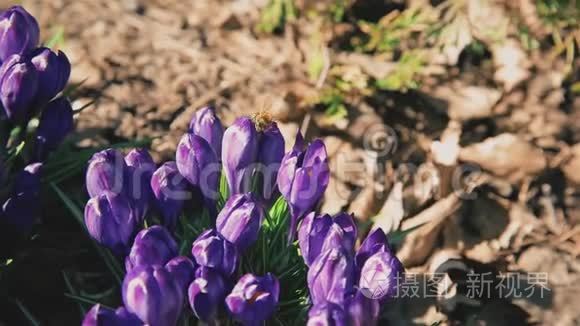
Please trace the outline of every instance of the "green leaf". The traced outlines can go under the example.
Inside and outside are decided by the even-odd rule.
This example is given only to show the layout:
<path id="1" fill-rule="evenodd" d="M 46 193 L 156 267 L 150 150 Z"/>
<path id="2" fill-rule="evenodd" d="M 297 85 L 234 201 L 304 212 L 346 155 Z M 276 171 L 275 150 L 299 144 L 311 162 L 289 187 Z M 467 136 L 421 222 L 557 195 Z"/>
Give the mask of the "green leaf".
<path id="1" fill-rule="evenodd" d="M 293 0 L 271 0 L 268 4 L 261 12 L 260 21 L 257 27 L 260 31 L 268 33 L 272 33 L 276 30 L 283 28 L 286 22 L 294 21 L 297 16 L 297 11 L 295 6 Z"/>
<path id="2" fill-rule="evenodd" d="M 84 297 L 76 295 L 69 293 L 64 293 L 64 297 L 65 296 L 74 300 L 78 302 L 76 303 L 82 304 L 80 303 L 92 305 L 99 304 L 102 306 L 106 308 L 112 309 L 112 308 L 105 305 L 89 298 Z"/>
<path id="3" fill-rule="evenodd" d="M 61 272 L 62 273 L 65 284 L 69 292 L 70 292 L 74 295 L 77 295 L 77 292 L 72 285 L 72 284 L 67 274 L 63 269 Z M 79 311 L 80 309 L 81 316 L 84 316 L 86 313 L 86 311 L 82 304 L 78 303 Z"/>
<path id="4" fill-rule="evenodd" d="M 279 196 L 269 211 L 269 215 L 273 221 L 280 221 L 288 212 L 288 205 L 284 197 L 283 196 Z"/>
<path id="5" fill-rule="evenodd" d="M 40 323 L 29 310 L 25 307 L 23 303 L 17 299 L 13 299 L 14 302 L 18 307 L 29 322 L 29 323 L 34 326 L 38 326 L 41 324 Z"/>
<path id="6" fill-rule="evenodd" d="M 580 94 L 580 81 L 573 83 L 570 88 L 571 88 L 572 93 L 576 94 Z"/>
<path id="7" fill-rule="evenodd" d="M 47 42 L 45 46 L 49 48 L 61 48 L 64 43 L 64 29 L 62 26 L 58 26 L 53 34 L 53 35 L 49 41 Z"/>
<path id="8" fill-rule="evenodd" d="M 395 231 L 388 234 L 387 237 L 391 246 L 397 246 L 401 244 L 407 235 L 424 225 L 425 224 L 421 224 L 406 230 L 402 231 Z"/>
<path id="9" fill-rule="evenodd" d="M 225 175 L 222 170 L 222 172 L 220 177 L 219 190 L 219 197 L 217 203 L 217 210 L 220 211 L 229 197 L 229 189 L 226 176 Z"/>
<path id="10" fill-rule="evenodd" d="M 395 70 L 387 76 L 376 81 L 376 85 L 379 89 L 390 90 L 397 90 L 405 91 L 409 89 L 416 89 L 419 85 L 418 80 L 418 76 L 425 65 L 425 61 L 420 54 L 412 52 L 409 52 L 404 54 L 399 62 L 398 62 Z"/>

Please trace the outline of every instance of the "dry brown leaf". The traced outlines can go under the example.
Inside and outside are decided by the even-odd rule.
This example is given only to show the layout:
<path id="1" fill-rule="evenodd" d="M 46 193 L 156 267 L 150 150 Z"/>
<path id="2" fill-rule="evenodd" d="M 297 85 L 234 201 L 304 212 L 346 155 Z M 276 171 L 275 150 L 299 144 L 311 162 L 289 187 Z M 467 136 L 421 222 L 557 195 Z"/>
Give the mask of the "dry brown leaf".
<path id="1" fill-rule="evenodd" d="M 397 254 L 405 266 L 415 266 L 421 264 L 426 260 L 433 249 L 438 235 L 444 223 L 460 206 L 460 202 L 458 197 L 453 194 L 437 202 L 414 217 L 406 220 L 402 224 L 402 230 L 407 230 L 416 226 L 421 226 L 407 235 L 400 249 Z"/>
<path id="2" fill-rule="evenodd" d="M 456 120 L 463 121 L 488 117 L 493 114 L 493 108 L 501 97 L 501 92 L 492 88 L 467 85 L 459 81 L 449 86 L 447 85 L 439 87 L 434 90 L 434 96 L 439 99 L 444 100 L 447 104 L 447 110 L 450 118 Z"/>
<path id="3" fill-rule="evenodd" d="M 374 219 L 373 229 L 380 228 L 387 234 L 394 231 L 398 230 L 401 222 L 404 216 L 403 199 L 403 192 L 402 194 L 403 185 L 400 181 L 394 184 L 394 185 L 378 215 Z"/>
<path id="4" fill-rule="evenodd" d="M 459 157 L 461 161 L 474 163 L 500 176 L 509 176 L 514 179 L 518 179 L 527 174 L 534 174 L 544 169 L 547 164 L 546 159 L 541 149 L 538 148 L 516 135 L 508 133 L 504 133 L 497 136 L 489 138 L 480 143 L 469 146 L 461 149 Z"/>
<path id="5" fill-rule="evenodd" d="M 530 75 L 529 69 L 530 65 L 526 54 L 521 47 L 520 43 L 513 39 L 509 39 L 502 43 L 495 43 L 491 46 L 491 50 L 494 64 L 496 70 L 494 74 L 494 80 L 502 84 L 505 91 L 510 91 L 521 82 L 527 79 Z"/>
<path id="6" fill-rule="evenodd" d="M 575 184 L 580 185 L 580 142 L 570 148 L 571 153 L 571 157 L 563 164 L 562 169 L 567 178 L 575 183 Z"/>

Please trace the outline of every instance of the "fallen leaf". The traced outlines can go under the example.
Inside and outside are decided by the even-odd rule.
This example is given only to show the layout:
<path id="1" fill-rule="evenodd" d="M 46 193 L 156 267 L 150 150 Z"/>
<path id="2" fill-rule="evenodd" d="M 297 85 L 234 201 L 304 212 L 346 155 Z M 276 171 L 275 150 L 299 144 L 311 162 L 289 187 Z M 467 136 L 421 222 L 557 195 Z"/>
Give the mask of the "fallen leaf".
<path id="1" fill-rule="evenodd" d="M 515 179 L 518 179 L 527 174 L 534 174 L 544 169 L 547 164 L 546 159 L 543 154 L 542 150 L 524 140 L 519 136 L 508 133 L 504 133 L 494 137 L 488 138 L 482 142 L 461 149 L 459 156 L 460 160 L 464 162 L 476 163 L 484 169 L 492 172 L 499 176 L 509 176 Z"/>
<path id="2" fill-rule="evenodd" d="M 378 215 L 374 219 L 373 229 L 381 228 L 386 234 L 390 233 L 399 229 L 402 220 L 404 216 L 403 199 L 403 192 L 402 194 L 403 185 L 400 181 L 394 184 L 394 185 Z"/>
<path id="3" fill-rule="evenodd" d="M 501 43 L 494 43 L 491 47 L 491 51 L 495 68 L 494 80 L 502 84 L 505 91 L 510 91 L 521 82 L 527 79 L 530 75 L 529 69 L 530 65 L 526 54 L 521 47 L 520 43 L 513 39 L 509 39 L 505 42 Z"/>
<path id="4" fill-rule="evenodd" d="M 572 181 L 576 184 L 580 185 L 580 142 L 571 147 L 571 157 L 562 165 L 562 170 L 568 179 Z"/>
<path id="5" fill-rule="evenodd" d="M 494 107 L 501 97 L 501 92 L 496 89 L 485 87 L 467 85 L 461 82 L 456 82 L 450 87 L 446 85 L 436 88 L 433 94 L 435 98 L 445 101 L 448 114 L 451 119 L 463 121 L 488 117 L 492 115 Z"/>

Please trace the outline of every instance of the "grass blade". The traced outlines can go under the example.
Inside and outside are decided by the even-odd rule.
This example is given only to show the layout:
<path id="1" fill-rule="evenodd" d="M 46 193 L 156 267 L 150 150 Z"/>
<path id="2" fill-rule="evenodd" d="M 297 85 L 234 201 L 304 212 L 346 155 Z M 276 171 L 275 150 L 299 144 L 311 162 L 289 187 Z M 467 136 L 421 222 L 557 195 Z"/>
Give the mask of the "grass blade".
<path id="1" fill-rule="evenodd" d="M 61 272 L 63 276 L 63 278 L 65 282 L 66 288 L 67 286 L 68 291 L 75 295 L 77 294 L 77 292 L 72 285 L 72 284 L 67 274 L 63 269 Z M 81 316 L 83 316 L 87 313 L 86 312 L 82 304 L 80 303 L 78 303 L 79 311 L 80 309 Z"/>
<path id="2" fill-rule="evenodd" d="M 29 321 L 30 325 L 36 326 L 40 326 L 40 323 L 28 309 L 22 303 L 22 302 L 17 299 L 13 299 L 14 302 L 18 307 L 27 319 Z"/>

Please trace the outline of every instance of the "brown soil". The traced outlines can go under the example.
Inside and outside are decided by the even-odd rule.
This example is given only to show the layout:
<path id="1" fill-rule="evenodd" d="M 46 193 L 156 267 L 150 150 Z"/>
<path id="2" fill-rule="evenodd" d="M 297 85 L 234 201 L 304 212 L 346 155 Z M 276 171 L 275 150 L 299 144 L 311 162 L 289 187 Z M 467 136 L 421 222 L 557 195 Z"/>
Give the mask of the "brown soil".
<path id="1" fill-rule="evenodd" d="M 528 58 L 527 77 L 511 89 L 502 88 L 494 78 L 494 66 L 470 63 L 469 57 L 437 77 L 426 77 L 420 89 L 407 92 L 381 92 L 349 99 L 349 115 L 346 122 L 327 122 L 323 113 L 307 103 L 316 93 L 316 83 L 308 79 L 306 58 L 313 27 L 302 18 L 278 35 L 264 35 L 254 31 L 264 1 L 100 0 L 78 0 L 38 1 L 24 0 L 24 5 L 38 17 L 44 27 L 43 40 L 57 27 L 64 27 L 65 39 L 63 48 L 73 63 L 72 82 L 84 82 L 76 95 L 75 105 L 79 107 L 91 101 L 96 102 L 77 116 L 79 145 L 85 146 L 134 139 L 153 138 L 152 151 L 158 160 L 169 159 L 193 112 L 203 105 L 214 104 L 226 126 L 237 116 L 268 108 L 279 121 L 284 134 L 290 140 L 298 128 L 307 129 L 308 137 L 324 137 L 333 160 L 334 177 L 322 208 L 331 212 L 346 208 L 365 220 L 378 215 L 382 224 L 397 218 L 403 221 L 394 228 L 404 228 L 423 218 L 432 225 L 430 229 L 421 228 L 411 233 L 420 234 L 419 240 L 407 238 L 399 249 L 410 271 L 425 272 L 434 266 L 433 258 L 444 248 L 503 272 L 545 272 L 549 274 L 550 301 L 514 300 L 530 315 L 528 321 L 546 325 L 580 325 L 580 313 L 577 308 L 580 291 L 580 228 L 580 99 L 569 90 L 573 80 L 564 78 L 561 60 L 547 60 L 547 53 L 539 52 Z M 450 159 L 452 168 L 464 163 L 472 163 L 482 168 L 475 199 L 460 200 L 424 213 L 446 199 L 446 165 L 432 142 L 438 140 L 453 147 L 453 133 L 458 137 L 459 157 Z M 396 325 L 429 324 L 449 318 L 435 309 L 434 300 L 402 300 L 389 310 L 389 319 Z M 385 157 L 375 159 L 368 156 L 369 130 L 396 137 L 397 141 Z M 330 60 L 346 62 L 361 69 L 380 69 L 382 64 L 374 56 L 361 54 L 353 57 L 336 49 L 330 49 Z M 494 321 L 494 313 L 516 314 L 492 301 L 484 305 L 475 316 L 490 325 L 505 325 L 510 318 Z M 399 167 L 411 162 L 422 172 L 437 171 L 440 184 L 431 188 Z M 364 175 L 340 172 L 348 162 L 382 163 L 376 171 Z M 387 200 L 400 181 L 403 203 Z"/>

